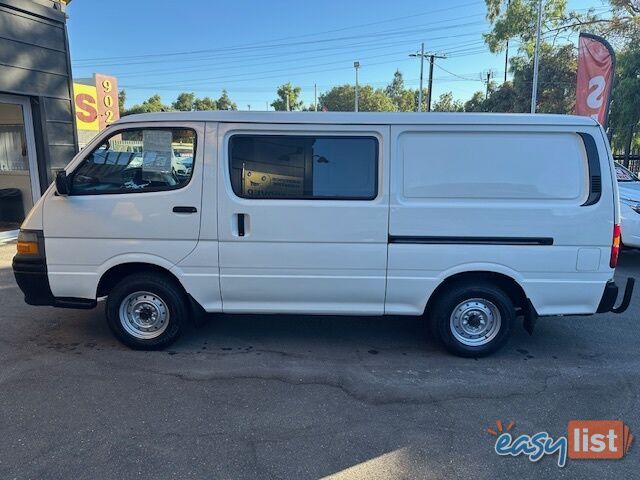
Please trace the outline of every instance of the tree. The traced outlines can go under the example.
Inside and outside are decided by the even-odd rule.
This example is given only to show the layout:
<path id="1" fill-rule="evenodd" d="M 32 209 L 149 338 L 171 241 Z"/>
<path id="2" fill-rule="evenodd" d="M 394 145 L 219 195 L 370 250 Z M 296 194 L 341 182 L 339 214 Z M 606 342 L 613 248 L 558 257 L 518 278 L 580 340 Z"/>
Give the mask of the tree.
<path id="1" fill-rule="evenodd" d="M 126 100 L 126 91 L 123 89 L 119 91 L 118 96 L 119 107 L 119 111 L 122 115 L 126 110 L 125 106 Z"/>
<path id="2" fill-rule="evenodd" d="M 574 111 L 577 68 L 577 57 L 573 45 L 567 44 L 560 47 L 552 47 L 546 44 L 541 48 L 538 84 L 538 91 L 537 110 L 541 113 L 570 113 Z M 530 110 L 531 93 L 533 81 L 533 60 L 530 56 L 512 57 L 511 68 L 513 72 L 513 86 L 515 93 L 515 111 L 526 112 Z"/>
<path id="3" fill-rule="evenodd" d="M 454 100 L 452 92 L 447 92 L 440 95 L 439 99 L 433 104 L 432 111 L 437 112 L 459 112 L 463 111 L 463 105 L 462 101 L 458 100 Z"/>
<path id="4" fill-rule="evenodd" d="M 404 82 L 403 75 L 398 69 L 394 74 L 393 80 L 389 83 L 385 89 L 386 94 L 396 106 L 396 110 L 401 111 L 406 111 L 405 108 L 411 105 L 406 105 L 406 100 L 409 99 L 406 94 L 408 92 L 405 88 Z"/>
<path id="5" fill-rule="evenodd" d="M 135 105 L 120 115 L 126 115 L 139 113 L 162 112 L 171 110 L 171 107 L 162 104 L 161 97 L 157 94 L 155 94 L 141 104 Z"/>
<path id="6" fill-rule="evenodd" d="M 320 106 L 330 111 L 354 111 L 355 105 L 355 87 L 352 85 L 342 85 L 333 88 L 320 96 L 319 101 Z M 395 111 L 396 107 L 384 90 L 380 89 L 374 89 L 369 85 L 365 85 L 359 87 L 359 111 Z"/>
<path id="7" fill-rule="evenodd" d="M 626 154 L 633 140 L 634 128 L 636 136 L 638 132 L 638 125 L 640 121 L 640 34 L 638 40 L 629 42 L 619 53 L 617 57 L 616 74 L 616 84 L 613 91 L 610 115 L 610 123 L 613 147 L 617 151 L 625 150 Z"/>
<path id="8" fill-rule="evenodd" d="M 217 104 L 215 100 L 207 96 L 201 99 L 199 98 L 194 100 L 193 105 L 193 109 L 197 111 L 204 111 L 217 110 Z"/>
<path id="9" fill-rule="evenodd" d="M 287 96 L 288 98 L 289 111 L 301 110 L 303 103 L 299 98 L 301 92 L 301 88 L 296 86 L 295 87 L 289 82 L 278 87 L 277 92 L 278 98 L 271 103 L 271 106 L 277 111 L 287 111 Z"/>
<path id="10" fill-rule="evenodd" d="M 192 92 L 184 92 L 179 94 L 176 100 L 172 104 L 173 110 L 184 111 L 192 111 L 194 108 L 195 94 Z"/>
<path id="11" fill-rule="evenodd" d="M 537 15 L 539 0 L 485 0 L 487 8 L 487 19 L 492 26 L 492 31 L 483 35 L 485 41 L 492 53 L 503 51 L 507 41 L 513 38 L 521 39 L 521 50 L 532 52 L 537 28 Z M 569 24 L 589 21 L 589 14 L 581 15 L 574 13 L 568 14 L 566 10 L 567 0 L 545 0 L 543 4 L 542 21 L 546 31 L 552 31 L 558 28 L 565 28 Z"/>
<path id="12" fill-rule="evenodd" d="M 519 99 L 511 81 L 507 81 L 498 87 L 490 90 L 488 98 L 482 102 L 480 111 L 489 112 L 503 112 L 507 113 L 522 112 L 530 108 L 530 92 L 528 92 Z M 478 92 L 483 96 L 482 92 Z"/>
<path id="13" fill-rule="evenodd" d="M 464 112 L 482 112 L 486 111 L 485 108 L 485 93 L 481 91 L 476 91 L 473 95 L 470 100 L 466 101 L 464 105 Z"/>
<path id="14" fill-rule="evenodd" d="M 237 106 L 236 103 L 232 102 L 228 95 L 227 90 L 223 88 L 222 94 L 216 102 L 218 110 L 237 110 Z"/>

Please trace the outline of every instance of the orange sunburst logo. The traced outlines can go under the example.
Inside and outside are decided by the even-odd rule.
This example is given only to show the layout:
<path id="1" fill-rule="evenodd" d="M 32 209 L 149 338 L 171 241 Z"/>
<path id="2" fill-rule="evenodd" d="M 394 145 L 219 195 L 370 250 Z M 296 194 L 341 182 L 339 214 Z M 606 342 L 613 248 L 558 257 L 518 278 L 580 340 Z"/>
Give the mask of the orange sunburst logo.
<path id="1" fill-rule="evenodd" d="M 486 431 L 490 434 L 494 436 L 497 436 L 507 431 L 509 431 L 515 426 L 515 422 L 511 421 L 505 426 L 507 427 L 504 426 L 502 421 L 501 420 L 497 420 L 495 421 L 496 427 L 496 429 L 491 428 L 487 428 Z"/>

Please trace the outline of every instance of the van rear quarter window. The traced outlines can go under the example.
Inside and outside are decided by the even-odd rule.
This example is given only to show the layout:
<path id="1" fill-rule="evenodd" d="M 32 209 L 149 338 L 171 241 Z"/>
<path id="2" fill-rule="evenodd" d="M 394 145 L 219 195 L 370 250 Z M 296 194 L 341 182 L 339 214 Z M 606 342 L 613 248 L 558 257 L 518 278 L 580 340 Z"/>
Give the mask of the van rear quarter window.
<path id="1" fill-rule="evenodd" d="M 451 198 L 579 200 L 588 192 L 588 172 L 585 148 L 579 135 L 571 132 L 409 132 L 401 135 L 399 141 L 399 151 L 403 160 L 403 195 L 408 198 Z"/>
<path id="2" fill-rule="evenodd" d="M 236 134 L 229 139 L 229 147 L 231 183 L 234 193 L 240 197 L 256 199 L 331 199 L 364 200 L 376 198 L 377 192 L 378 142 L 375 137 L 357 136 L 262 135 Z"/>

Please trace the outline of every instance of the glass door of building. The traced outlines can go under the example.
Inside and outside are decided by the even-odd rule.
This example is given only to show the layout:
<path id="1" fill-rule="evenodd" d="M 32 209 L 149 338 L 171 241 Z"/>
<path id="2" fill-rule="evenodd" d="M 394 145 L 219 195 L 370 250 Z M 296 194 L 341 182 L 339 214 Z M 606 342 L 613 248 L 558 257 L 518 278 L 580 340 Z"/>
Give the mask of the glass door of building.
<path id="1" fill-rule="evenodd" d="M 40 196 L 40 188 L 36 157 L 32 115 L 29 101 L 25 98 L 6 95 L 0 95 L 0 241 L 15 236 L 16 232 L 26 215 Z"/>

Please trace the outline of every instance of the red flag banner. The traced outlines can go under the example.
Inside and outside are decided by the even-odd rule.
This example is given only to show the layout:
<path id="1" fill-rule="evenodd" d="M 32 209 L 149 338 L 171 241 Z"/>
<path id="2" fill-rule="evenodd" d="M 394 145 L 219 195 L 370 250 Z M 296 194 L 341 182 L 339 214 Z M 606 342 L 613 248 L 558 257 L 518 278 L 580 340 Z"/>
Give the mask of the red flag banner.
<path id="1" fill-rule="evenodd" d="M 575 111 L 577 115 L 590 116 L 606 127 L 615 69 L 615 54 L 612 48 L 606 40 L 598 36 L 586 33 L 580 33 L 579 38 L 578 66 Z"/>

